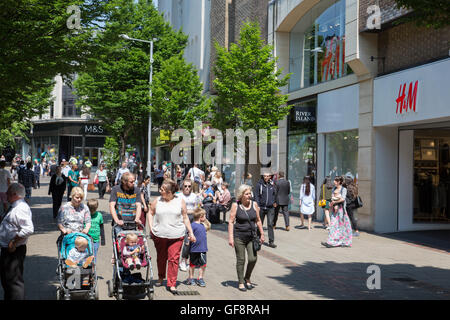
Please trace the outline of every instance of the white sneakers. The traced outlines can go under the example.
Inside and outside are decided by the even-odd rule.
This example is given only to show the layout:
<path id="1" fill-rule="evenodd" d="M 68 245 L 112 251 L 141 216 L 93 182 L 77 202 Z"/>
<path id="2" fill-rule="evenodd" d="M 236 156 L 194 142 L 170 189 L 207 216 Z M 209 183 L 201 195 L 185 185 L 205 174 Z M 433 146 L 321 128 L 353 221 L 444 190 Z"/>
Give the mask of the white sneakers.
<path id="1" fill-rule="evenodd" d="M 182 259 L 180 263 L 179 268 L 181 271 L 186 272 L 188 268 L 187 269 L 187 265 L 185 259 Z"/>

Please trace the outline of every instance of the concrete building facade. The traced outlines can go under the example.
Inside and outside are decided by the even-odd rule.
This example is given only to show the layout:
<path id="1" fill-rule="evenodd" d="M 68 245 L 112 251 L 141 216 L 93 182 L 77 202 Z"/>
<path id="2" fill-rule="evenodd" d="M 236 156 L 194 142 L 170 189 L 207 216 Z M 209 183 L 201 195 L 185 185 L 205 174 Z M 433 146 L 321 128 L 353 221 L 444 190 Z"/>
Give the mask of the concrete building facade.
<path id="1" fill-rule="evenodd" d="M 279 67 L 284 73 L 292 72 L 291 82 L 283 91 L 289 94 L 289 104 L 293 105 L 292 113 L 282 124 L 287 130 L 286 167 L 290 181 L 301 180 L 294 184 L 294 198 L 298 197 L 298 188 L 304 175 L 314 176 L 318 195 L 325 176 L 350 174 L 357 181 L 364 206 L 358 210 L 358 227 L 365 230 L 381 232 L 450 228 L 445 194 L 449 191 L 447 173 L 448 121 L 450 110 L 442 83 L 448 83 L 449 27 L 438 30 L 417 27 L 412 23 L 395 23 L 411 11 L 397 8 L 394 1 L 273 0 L 268 7 L 268 42 L 273 44 Z M 367 9 L 374 4 L 378 5 L 380 21 L 379 28 L 373 28 L 374 12 Z M 297 115 L 307 112 L 313 115 L 311 123 L 297 121 Z M 404 115 L 397 112 L 409 110 L 417 103 L 418 110 Z M 417 101 L 414 86 L 418 82 Z M 322 210 L 318 208 L 318 218 L 322 218 Z M 433 191 L 425 194 L 426 186 Z M 298 211 L 293 204 L 291 210 Z"/>

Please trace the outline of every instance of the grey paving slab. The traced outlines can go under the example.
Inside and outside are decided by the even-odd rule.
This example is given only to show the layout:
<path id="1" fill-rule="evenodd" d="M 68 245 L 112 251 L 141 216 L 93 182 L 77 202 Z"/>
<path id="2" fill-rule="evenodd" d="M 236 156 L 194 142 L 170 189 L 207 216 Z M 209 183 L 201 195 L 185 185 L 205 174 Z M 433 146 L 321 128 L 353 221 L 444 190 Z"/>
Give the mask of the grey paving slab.
<path id="1" fill-rule="evenodd" d="M 190 294 L 174 296 L 163 287 L 155 287 L 155 300 L 300 300 L 304 299 L 317 300 L 350 299 L 354 300 L 379 299 L 450 299 L 450 257 L 447 251 L 419 245 L 414 241 L 361 232 L 360 237 L 354 238 L 352 248 L 324 248 L 319 242 L 326 240 L 327 231 L 322 228 L 320 223 L 314 223 L 312 231 L 296 228 L 299 224 L 299 217 L 291 216 L 291 232 L 284 231 L 284 220 L 280 217 L 275 233 L 275 241 L 278 247 L 274 249 L 266 246 L 258 253 L 258 260 L 251 279 L 256 285 L 255 289 L 245 292 L 238 291 L 234 249 L 227 244 L 227 224 L 214 225 L 208 235 L 208 264 L 205 275 L 206 287 L 190 286 L 183 284 L 189 274 L 180 271 L 178 275 L 178 290 Z M 29 239 L 25 264 L 26 298 L 33 300 L 52 300 L 56 298 L 57 279 L 56 274 L 57 257 L 56 240 L 59 234 L 52 216 L 51 205 L 51 197 L 47 195 L 49 178 L 45 177 L 41 179 L 41 189 L 33 190 L 32 207 L 35 232 Z M 106 238 L 106 246 L 100 247 L 98 267 L 100 300 L 112 300 L 107 295 L 106 281 L 112 279 L 111 253 L 111 218 L 108 212 L 108 199 L 99 200 L 100 205 L 99 210 L 104 213 Z M 379 266 L 381 273 L 381 290 L 369 290 L 366 283 L 371 274 L 367 273 L 367 268 L 372 265 Z M 156 254 L 152 240 L 149 240 L 153 271 L 157 279 Z M 89 192 L 88 199 L 98 197 L 97 192 Z M 0 298 L 3 298 L 3 292 L 0 288 Z"/>

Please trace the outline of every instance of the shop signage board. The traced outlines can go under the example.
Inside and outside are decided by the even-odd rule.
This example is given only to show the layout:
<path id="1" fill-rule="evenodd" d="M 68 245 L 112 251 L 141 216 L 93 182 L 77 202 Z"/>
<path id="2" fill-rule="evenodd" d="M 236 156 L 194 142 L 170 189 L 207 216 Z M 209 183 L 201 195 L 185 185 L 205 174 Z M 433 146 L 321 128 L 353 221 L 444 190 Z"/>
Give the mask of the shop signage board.
<path id="1" fill-rule="evenodd" d="M 445 121 L 450 120 L 450 92 L 449 88 L 450 80 L 450 59 L 444 60 L 413 68 L 377 78 L 374 81 L 374 109 L 373 126 L 399 126 L 410 124 L 426 122 L 428 120 L 440 120 Z"/>
<path id="2" fill-rule="evenodd" d="M 306 106 L 308 107 L 295 106 L 294 109 L 294 122 L 297 123 L 312 123 L 316 122 L 316 107 Z"/>

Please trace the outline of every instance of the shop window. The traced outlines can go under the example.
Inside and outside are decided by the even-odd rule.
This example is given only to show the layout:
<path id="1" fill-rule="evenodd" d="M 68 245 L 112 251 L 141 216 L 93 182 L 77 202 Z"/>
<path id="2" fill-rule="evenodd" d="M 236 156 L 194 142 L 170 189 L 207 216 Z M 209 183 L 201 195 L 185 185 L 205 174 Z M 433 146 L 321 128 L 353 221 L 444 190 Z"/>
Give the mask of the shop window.
<path id="1" fill-rule="evenodd" d="M 356 182 L 358 178 L 357 168 L 358 150 L 358 130 L 350 130 L 352 131 L 338 132 L 325 135 L 325 176 L 329 176 L 333 179 L 337 176 L 351 176 Z"/>
<path id="2" fill-rule="evenodd" d="M 345 57 L 345 0 L 335 1 L 329 0 L 320 2 L 309 11 L 294 27 L 291 31 L 290 36 L 290 55 L 289 62 L 291 75 L 289 86 L 289 91 L 293 91 L 297 90 L 331 80 L 338 79 L 353 72 L 348 65 L 344 63 Z"/>
<path id="3" fill-rule="evenodd" d="M 450 203 L 450 129 L 434 129 L 432 130 L 416 130 L 414 134 L 414 180 L 413 203 L 414 210 L 413 219 L 413 223 L 450 223 L 450 217 L 449 211 Z"/>
<path id="4" fill-rule="evenodd" d="M 291 113 L 288 119 L 289 126 L 288 131 L 288 165 L 287 176 L 291 183 L 292 193 L 294 200 L 290 206 L 290 210 L 295 211 L 299 211 L 299 203 L 300 189 L 304 176 L 310 176 L 312 184 L 316 185 L 316 171 L 317 141 L 316 137 L 317 123 L 315 117 L 317 106 L 317 99 L 295 102 L 292 103 Z"/>

